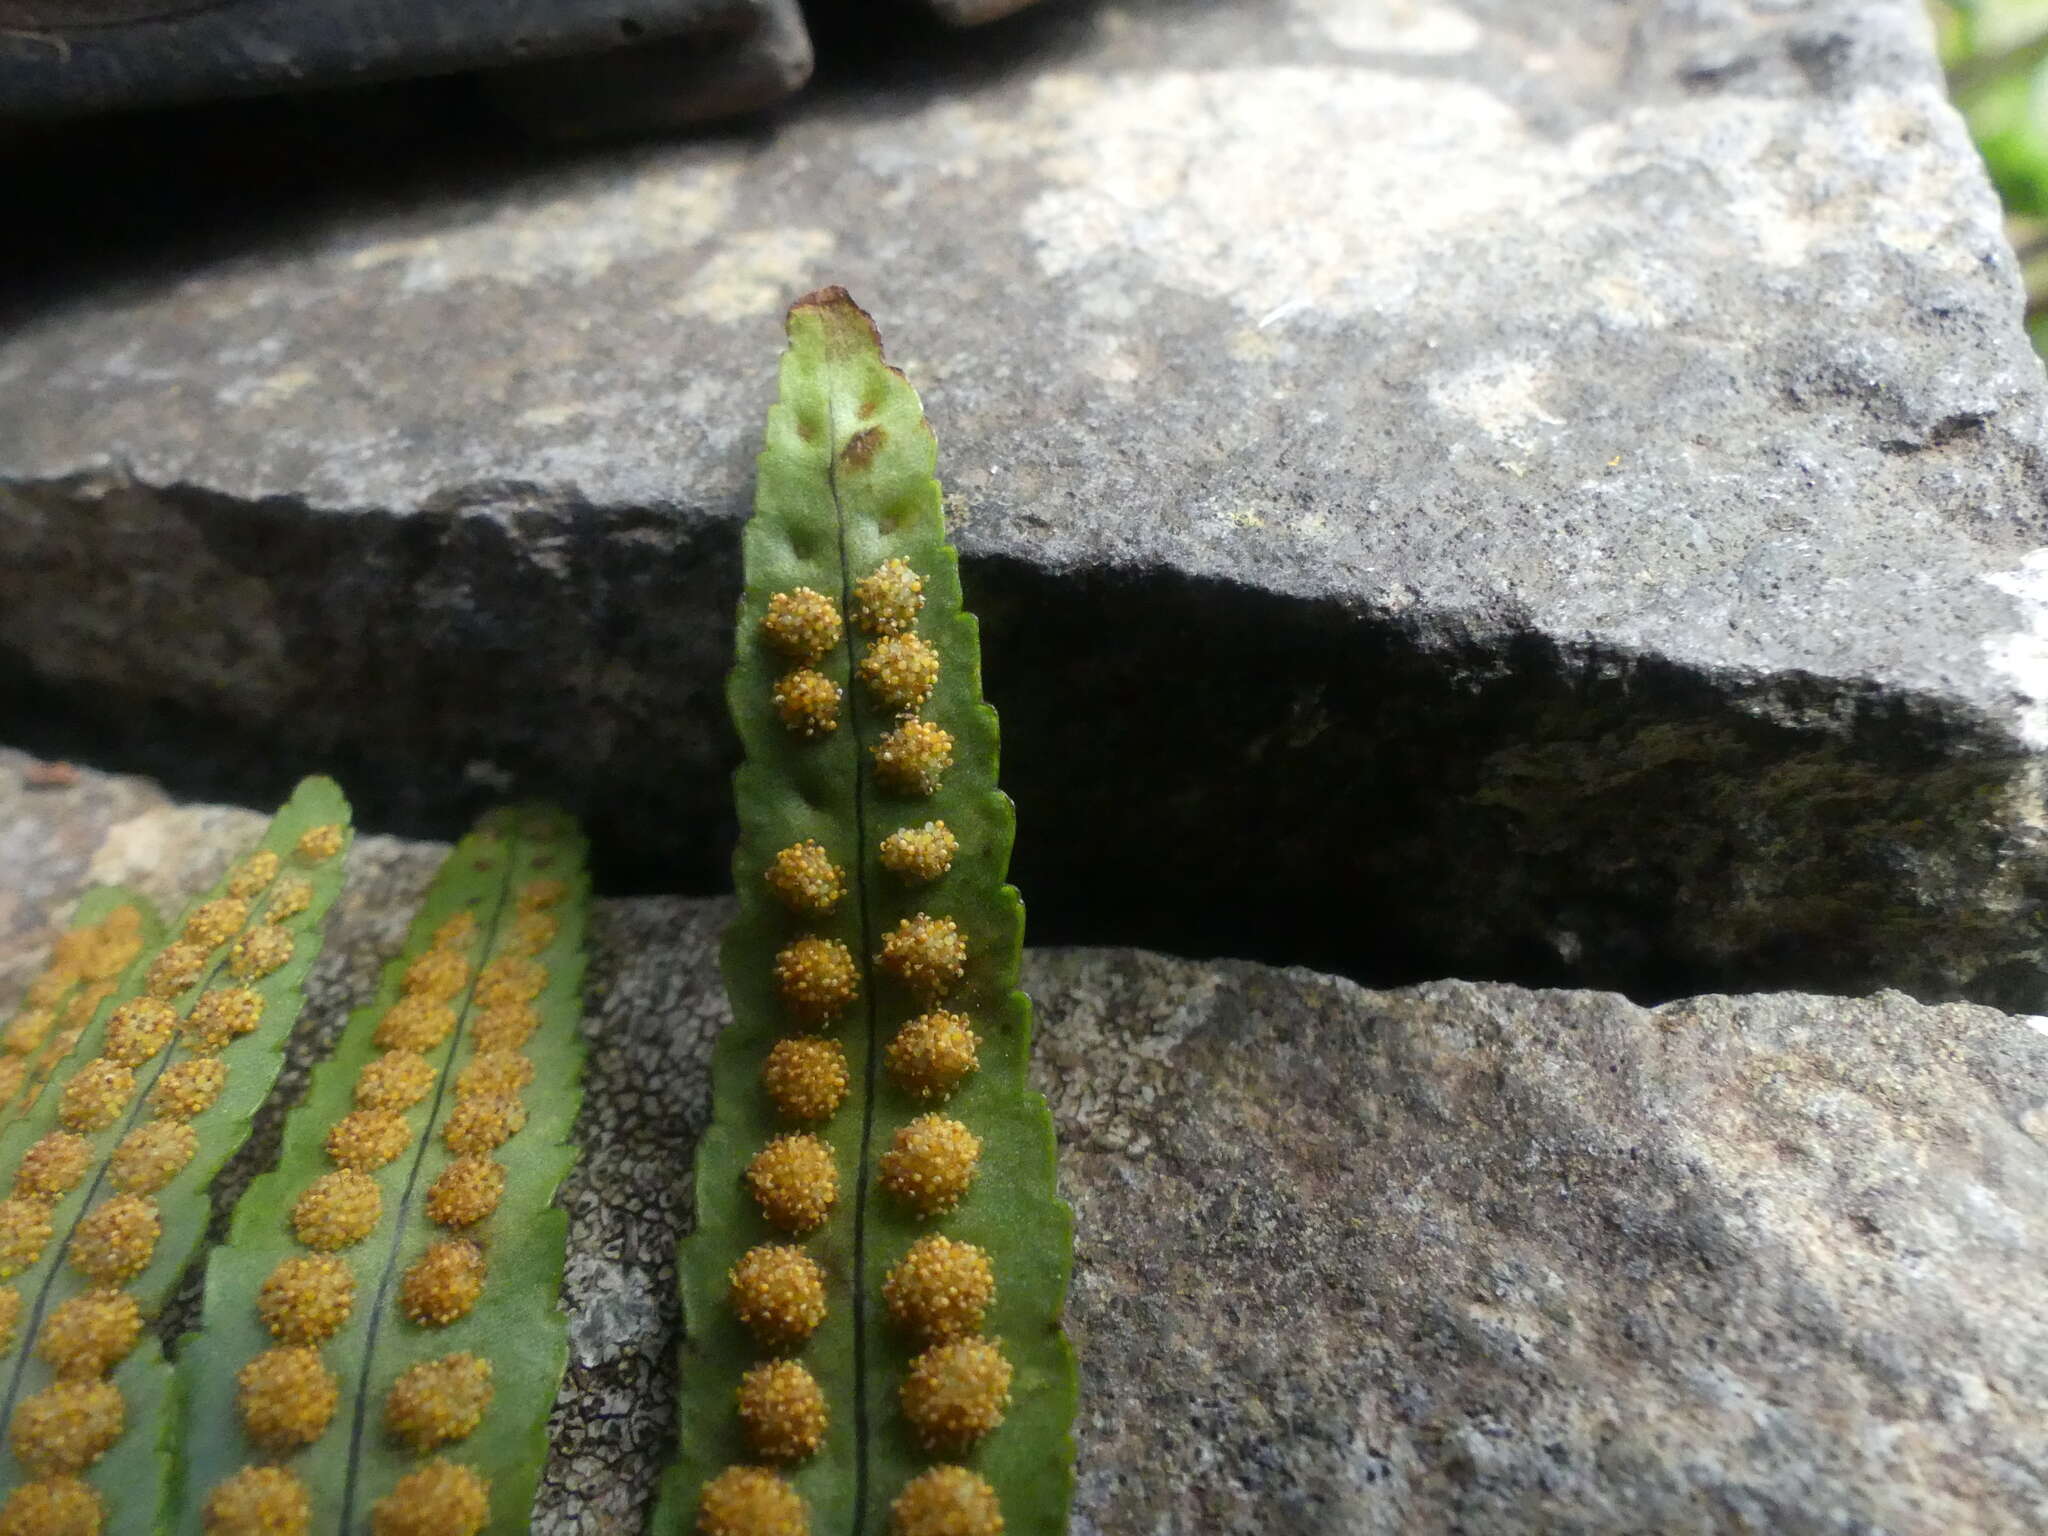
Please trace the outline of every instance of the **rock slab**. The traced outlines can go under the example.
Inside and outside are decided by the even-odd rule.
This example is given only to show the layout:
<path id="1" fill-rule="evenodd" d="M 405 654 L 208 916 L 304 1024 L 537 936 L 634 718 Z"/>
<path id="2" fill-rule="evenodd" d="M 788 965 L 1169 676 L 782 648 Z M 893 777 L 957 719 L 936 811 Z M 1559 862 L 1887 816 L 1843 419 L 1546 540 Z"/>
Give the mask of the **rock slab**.
<path id="1" fill-rule="evenodd" d="M 1026 958 L 1039 1016 L 1038 1077 L 1054 1108 L 1079 1243 L 1068 1321 L 1084 1366 L 1075 1536 L 1658 1533 L 2023 1534 L 2048 1524 L 2048 1021 L 1903 998 L 1699 997 L 1648 1010 L 1614 996 L 1447 982 L 1378 993 L 1325 975 L 1112 950 L 1050 950 Z M 567 1186 L 571 1360 L 536 1530 L 636 1534 L 674 1433 L 674 1244 L 688 1208 L 689 1147 L 707 1117 L 707 1053 L 725 1012 L 714 960 L 724 903 L 645 898 L 598 903 L 581 1158 Z M 168 805 L 142 784 L 121 801 L 35 802 L 42 848 L 79 848 L 99 828 L 91 874 L 139 881 L 171 905 L 255 832 L 246 814 Z M 319 969 L 295 1074 L 368 992 L 438 858 L 434 847 L 366 837 Z M 23 927 L 0 936 L 0 976 L 24 978 L 40 944 Z M 0 815 L 0 848 L 27 846 L 19 801 Z"/>
<path id="2" fill-rule="evenodd" d="M 47 244 L 10 252 L 0 364 L 0 699 L 17 742 L 151 770 L 188 793 L 273 801 L 299 771 L 338 772 L 378 826 L 446 834 L 506 789 L 560 797 L 587 814 L 615 882 L 710 893 L 723 882 L 728 744 L 719 694 L 751 466 L 786 301 L 831 279 L 871 304 L 934 416 L 1026 832 L 1018 864 L 1043 936 L 1295 960 L 1380 980 L 1454 973 L 1619 986 L 1641 996 L 1771 985 L 2041 1004 L 2041 747 L 2048 732 L 2048 553 L 2042 387 L 1994 201 L 1940 86 L 1918 0 L 1804 0 L 1634 8 L 1543 0 L 1264 0 L 1210 7 L 1100 1 L 1014 17 L 1001 30 L 852 52 L 791 113 L 754 133 L 542 158 L 469 143 L 435 152 L 321 117 L 266 176 L 157 122 L 15 204 Z M 1144 872 L 1147 901 L 1113 899 L 1103 866 Z"/>

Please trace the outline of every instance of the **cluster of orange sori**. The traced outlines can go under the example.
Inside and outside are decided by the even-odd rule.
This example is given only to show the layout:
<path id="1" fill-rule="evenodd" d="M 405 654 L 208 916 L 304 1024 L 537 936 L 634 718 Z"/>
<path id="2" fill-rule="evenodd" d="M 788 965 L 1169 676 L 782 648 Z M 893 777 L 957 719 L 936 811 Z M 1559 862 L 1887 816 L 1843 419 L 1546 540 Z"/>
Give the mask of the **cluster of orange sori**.
<path id="1" fill-rule="evenodd" d="M 536 956 L 559 931 L 552 910 L 568 893 L 559 880 L 533 880 L 518 889 L 516 912 L 486 964 L 471 974 L 479 924 L 467 910 L 445 921 L 403 975 L 401 996 L 380 1016 L 371 1039 L 379 1052 L 357 1073 L 351 1110 L 329 1128 L 323 1145 L 334 1167 L 304 1188 L 290 1211 L 290 1228 L 304 1252 L 281 1259 L 259 1289 L 256 1310 L 276 1344 L 240 1369 L 237 1400 L 245 1436 L 262 1454 L 281 1459 L 314 1443 L 327 1431 L 340 1403 L 340 1385 L 319 1350 L 349 1322 L 358 1300 L 354 1268 L 338 1255 L 370 1237 L 382 1220 L 382 1197 L 374 1174 L 410 1150 L 415 1136 L 408 1114 L 432 1095 L 439 1073 L 429 1058 L 453 1033 L 467 992 L 469 1057 L 453 1082 L 453 1105 L 440 1122 L 441 1139 L 454 1156 L 427 1190 L 424 1211 L 443 1233 L 403 1271 L 394 1297 L 402 1317 L 421 1330 L 445 1327 L 468 1315 L 482 1294 L 488 1267 L 485 1247 L 472 1230 L 497 1208 L 507 1171 L 489 1155 L 526 1123 L 522 1095 L 536 1071 L 524 1049 L 540 1021 L 533 1004 L 549 978 Z M 465 1351 L 419 1362 L 400 1374 L 385 1397 L 383 1426 L 393 1440 L 422 1456 L 468 1436 L 479 1426 L 493 1396 L 491 1362 Z M 472 1467 L 437 1458 L 406 1474 L 370 1511 L 375 1536 L 473 1536 L 488 1519 L 489 1481 Z M 248 1465 L 210 1490 L 204 1514 L 210 1536 L 291 1536 L 314 1529 L 311 1493 L 295 1472 L 276 1460 Z"/>
<path id="2" fill-rule="evenodd" d="M 49 967 L 31 983 L 22 1008 L 0 1036 L 0 1106 L 11 1106 L 27 1087 L 18 1111 L 24 1113 L 34 1103 L 36 1083 L 75 1045 L 102 1002 L 114 991 L 120 977 L 142 949 L 142 913 L 135 906 L 123 903 L 99 921 L 70 929 L 57 940 Z"/>
<path id="3" fill-rule="evenodd" d="M 160 1068 L 144 1099 L 149 1115 L 131 1126 L 106 1159 L 104 1182 L 112 1188 L 71 1230 L 65 1256 L 87 1285 L 46 1315 L 32 1345 L 55 1379 L 19 1403 L 11 1425 L 10 1446 L 29 1476 L 0 1507 L 0 1533 L 98 1530 L 103 1515 L 98 1495 L 79 1476 L 117 1442 L 124 1430 L 125 1403 L 108 1375 L 133 1349 L 144 1321 L 137 1300 L 123 1289 L 152 1262 L 164 1225 L 154 1197 L 197 1155 L 199 1137 L 192 1122 L 211 1108 L 227 1081 L 222 1049 L 257 1026 L 264 1001 L 247 983 L 261 980 L 290 960 L 296 938 L 283 924 L 310 906 L 314 892 L 301 875 L 281 875 L 282 860 L 262 849 L 235 866 L 220 897 L 198 906 L 149 967 L 144 993 L 117 1006 L 106 1020 L 100 1054 L 79 1066 L 62 1089 L 55 1130 L 26 1149 L 0 1213 L 0 1274 L 15 1275 L 35 1263 L 53 1234 L 51 1215 L 57 1203 L 91 1174 L 100 1159 L 92 1138 L 126 1118 L 132 1122 L 139 1075 L 165 1054 L 182 1023 L 185 1050 L 180 1060 Z M 308 865 L 334 857 L 345 841 L 338 825 L 308 830 L 293 855 Z M 181 1020 L 177 1004 L 218 969 L 222 950 L 233 984 L 203 990 Z M 0 1291 L 9 1349 L 25 1302 L 12 1286 Z"/>
<path id="4" fill-rule="evenodd" d="M 728 1467 L 703 1487 L 697 1521 L 702 1536 L 800 1536 L 809 1528 L 805 1503 L 779 1470 L 817 1453 L 830 1420 L 822 1388 L 794 1353 L 825 1318 L 824 1271 L 799 1245 L 755 1246 L 730 1271 L 730 1304 L 769 1358 L 743 1374 L 736 1408 L 752 1464 Z M 1002 1420 L 1012 1374 L 998 1344 L 978 1336 L 995 1288 L 990 1256 L 974 1245 L 931 1235 L 915 1244 L 890 1273 L 883 1296 L 894 1318 L 922 1348 L 902 1389 L 903 1411 L 923 1445 L 938 1454 L 962 1454 Z M 878 782 L 897 797 L 916 799 L 934 794 L 951 762 L 951 733 L 918 715 L 939 681 L 939 654 L 916 630 L 924 582 L 906 561 L 892 558 L 853 586 L 855 624 L 872 639 L 854 674 L 895 725 L 872 748 Z M 859 969 L 843 942 L 803 934 L 777 952 L 774 977 L 778 997 L 800 1031 L 774 1043 L 763 1066 L 763 1086 L 784 1121 L 818 1126 L 838 1111 L 849 1089 L 848 1059 L 836 1040 L 807 1031 L 836 1019 L 858 996 Z M 885 1051 L 891 1077 L 904 1092 L 924 1100 L 945 1098 L 977 1065 L 972 1021 L 940 1006 L 967 973 L 967 941 L 954 919 L 918 912 L 886 936 L 877 961 L 919 1004 Z M 969 1191 L 981 1153 L 978 1139 L 958 1120 L 931 1112 L 903 1126 L 879 1162 L 880 1187 L 924 1218 L 951 1211 Z M 811 1131 L 797 1130 L 776 1136 L 749 1164 L 745 1182 L 768 1223 L 799 1239 L 824 1224 L 840 1193 L 831 1146 Z M 910 1482 L 891 1505 L 894 1536 L 998 1536 L 1003 1521 L 993 1488 L 966 1467 L 940 1464 Z M 810 839 L 778 850 L 764 874 L 770 889 L 798 918 L 824 918 L 846 894 L 846 873 L 821 843 Z M 773 598 L 763 628 L 770 643 L 807 668 L 842 638 L 843 626 L 829 599 L 799 588 Z M 960 845 L 944 821 L 932 820 L 891 831 L 876 850 L 881 866 L 907 886 L 926 886 L 948 872 Z M 793 723 L 778 684 L 777 708 Z"/>
<path id="5" fill-rule="evenodd" d="M 1009 1400 L 1011 1368 L 998 1343 L 979 1334 L 996 1289 L 991 1257 L 979 1246 L 934 1233 L 919 1239 L 893 1264 L 882 1293 L 893 1323 L 920 1349 L 899 1392 L 904 1419 L 923 1448 L 940 1458 L 962 1456 L 1000 1423 Z M 900 721 L 874 748 L 876 776 L 883 787 L 911 801 L 934 793 L 951 759 L 952 736 L 941 726 L 915 717 L 937 682 L 938 655 L 914 630 L 923 602 L 923 582 L 905 561 L 891 559 L 854 587 L 856 623 L 875 638 L 859 669 L 864 683 Z M 968 942 L 955 919 L 917 911 L 885 935 L 877 963 L 914 1003 L 883 1052 L 889 1077 L 905 1096 L 926 1102 L 947 1098 L 979 1064 L 972 1019 L 942 1005 L 966 977 Z M 981 1151 L 979 1140 L 958 1118 L 926 1112 L 899 1128 L 878 1164 L 881 1190 L 926 1220 L 954 1211 L 971 1189 Z M 998 1536 L 1004 1524 L 994 1488 L 969 1468 L 943 1461 L 912 1480 L 891 1502 L 892 1536 Z M 960 844 L 943 820 L 893 830 L 878 844 L 877 860 L 890 875 L 912 889 L 931 885 L 949 871 Z"/>

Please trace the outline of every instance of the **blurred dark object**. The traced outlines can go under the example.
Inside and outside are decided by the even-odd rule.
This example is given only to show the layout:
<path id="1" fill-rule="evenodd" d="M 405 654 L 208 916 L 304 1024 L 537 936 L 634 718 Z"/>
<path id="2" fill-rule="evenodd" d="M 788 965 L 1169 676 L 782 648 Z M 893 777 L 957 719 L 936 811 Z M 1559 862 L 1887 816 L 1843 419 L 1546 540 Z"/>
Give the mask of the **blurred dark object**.
<path id="1" fill-rule="evenodd" d="M 670 127 L 741 114 L 769 105 L 802 87 L 811 75 L 814 49 L 796 0 L 342 0 L 0 0 L 0 124 L 420 76 L 476 72 L 490 97 L 538 131 L 568 138 Z M 951 25 L 972 26 L 1012 14 L 1032 0 L 923 0 L 930 12 Z"/>
<path id="2" fill-rule="evenodd" d="M 40 119 L 407 77 L 488 69 L 526 119 L 548 129 L 655 127 L 725 116 L 765 106 L 799 88 L 810 75 L 812 50 L 795 0 L 453 0 L 0 0 L 0 117 Z"/>

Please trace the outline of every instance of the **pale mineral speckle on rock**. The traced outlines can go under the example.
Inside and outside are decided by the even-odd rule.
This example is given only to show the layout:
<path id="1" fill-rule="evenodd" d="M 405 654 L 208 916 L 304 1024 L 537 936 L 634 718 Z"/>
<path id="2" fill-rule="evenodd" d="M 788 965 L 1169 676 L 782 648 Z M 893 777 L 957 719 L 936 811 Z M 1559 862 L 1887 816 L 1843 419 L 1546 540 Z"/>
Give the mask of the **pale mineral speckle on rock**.
<path id="1" fill-rule="evenodd" d="M 1463 9 L 1431 0 L 1293 0 L 1294 13 L 1318 28 L 1338 47 L 1357 52 L 1381 52 L 1439 55 L 1463 53 L 1478 46 L 1485 34 L 1479 22 Z"/>

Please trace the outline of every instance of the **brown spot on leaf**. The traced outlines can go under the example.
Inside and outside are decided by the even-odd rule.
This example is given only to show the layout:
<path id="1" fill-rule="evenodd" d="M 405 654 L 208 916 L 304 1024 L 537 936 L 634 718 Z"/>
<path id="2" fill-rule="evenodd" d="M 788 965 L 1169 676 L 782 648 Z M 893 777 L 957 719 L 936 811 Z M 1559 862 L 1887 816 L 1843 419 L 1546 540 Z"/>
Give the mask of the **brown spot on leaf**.
<path id="1" fill-rule="evenodd" d="M 857 470 L 865 469 L 886 440 L 884 428 L 873 426 L 864 429 L 850 439 L 841 451 L 842 462 L 849 468 Z"/>

